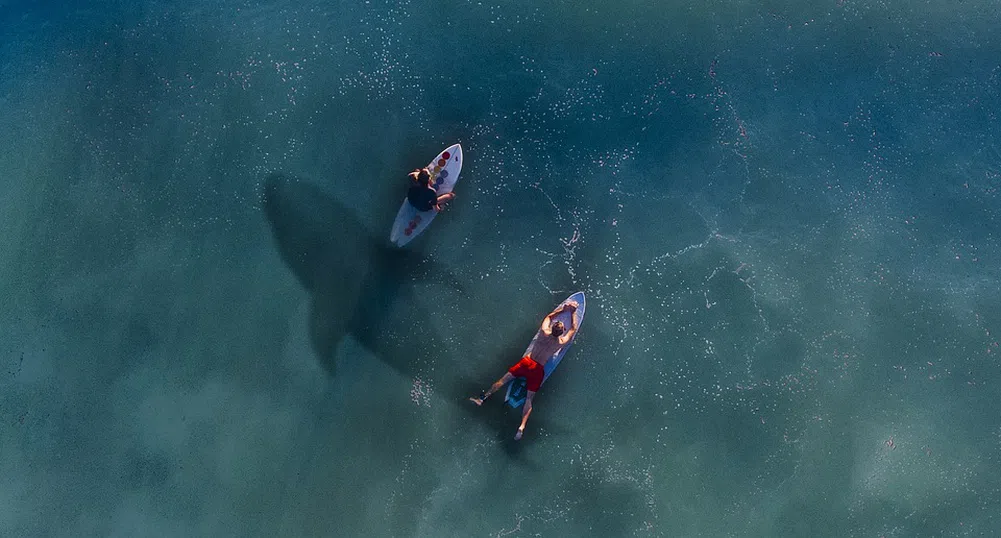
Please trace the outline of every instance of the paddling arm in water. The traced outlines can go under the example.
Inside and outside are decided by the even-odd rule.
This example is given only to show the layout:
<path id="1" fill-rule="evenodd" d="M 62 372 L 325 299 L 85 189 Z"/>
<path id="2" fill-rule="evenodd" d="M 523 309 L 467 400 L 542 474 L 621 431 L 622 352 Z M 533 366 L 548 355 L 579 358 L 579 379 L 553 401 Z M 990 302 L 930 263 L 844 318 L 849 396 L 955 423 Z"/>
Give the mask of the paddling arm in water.
<path id="1" fill-rule="evenodd" d="M 477 398 L 468 398 L 479 407 L 492 394 L 517 377 L 524 377 L 526 381 L 527 396 L 523 406 L 521 423 L 515 436 L 516 441 L 521 439 L 528 419 L 533 409 L 533 400 L 545 377 L 544 366 L 572 337 L 577 327 L 577 304 L 571 301 L 558 307 L 545 317 L 528 354 L 512 367 L 486 391 Z M 568 309 L 572 309 L 571 326 L 569 330 L 564 330 L 563 323 L 559 321 L 553 322 L 553 318 Z"/>

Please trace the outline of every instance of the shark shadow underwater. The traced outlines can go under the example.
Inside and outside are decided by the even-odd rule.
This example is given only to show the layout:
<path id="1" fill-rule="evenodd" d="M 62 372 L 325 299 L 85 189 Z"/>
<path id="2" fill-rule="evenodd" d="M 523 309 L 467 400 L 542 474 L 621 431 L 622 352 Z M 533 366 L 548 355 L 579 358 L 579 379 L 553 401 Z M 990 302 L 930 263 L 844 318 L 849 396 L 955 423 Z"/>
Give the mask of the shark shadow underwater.
<path id="1" fill-rule="evenodd" d="M 461 292 L 462 287 L 451 273 L 420 252 L 393 247 L 386 238 L 373 234 L 350 207 L 337 200 L 316 185 L 287 174 L 274 173 L 267 176 L 264 183 L 263 207 L 282 259 L 310 295 L 309 333 L 312 347 L 320 363 L 331 376 L 335 373 L 335 357 L 337 346 L 344 337 L 350 335 L 375 356 L 404 376 L 415 377 L 419 370 L 411 359 L 416 354 L 444 348 L 444 344 L 434 331 L 415 331 L 386 322 L 390 308 L 398 301 L 407 310 L 407 319 L 426 320 L 429 315 L 413 301 L 402 301 L 414 292 L 414 285 L 425 283 L 433 279 Z"/>
<path id="2" fill-rule="evenodd" d="M 439 361 L 456 360 L 470 350 L 453 349 L 427 322 L 434 315 L 413 301 L 417 287 L 433 281 L 464 295 L 466 291 L 454 273 L 418 250 L 397 248 L 388 241 L 388 224 L 385 234 L 376 235 L 366 226 L 351 207 L 339 201 L 315 184 L 285 173 L 271 173 L 264 180 L 263 207 L 282 259 L 310 295 L 309 334 L 313 350 L 328 375 L 335 375 L 336 349 L 343 338 L 351 336 L 374 356 L 406 378 L 416 378 L 423 372 L 418 357 L 430 357 Z M 494 405 L 492 410 L 476 408 L 465 399 L 491 383 L 502 362 L 520 353 L 531 334 L 525 332 L 499 348 L 504 357 L 484 357 L 484 379 L 469 380 L 458 368 L 436 368 L 435 390 L 474 419 L 497 429 L 499 438 L 507 439 L 511 416 L 506 406 Z M 414 320 L 413 325 L 400 326 L 397 314 L 389 318 L 394 304 L 402 308 L 405 319 Z M 533 424 L 555 432 L 563 429 L 540 417 L 533 417 Z M 413 330 L 419 322 L 422 329 Z"/>

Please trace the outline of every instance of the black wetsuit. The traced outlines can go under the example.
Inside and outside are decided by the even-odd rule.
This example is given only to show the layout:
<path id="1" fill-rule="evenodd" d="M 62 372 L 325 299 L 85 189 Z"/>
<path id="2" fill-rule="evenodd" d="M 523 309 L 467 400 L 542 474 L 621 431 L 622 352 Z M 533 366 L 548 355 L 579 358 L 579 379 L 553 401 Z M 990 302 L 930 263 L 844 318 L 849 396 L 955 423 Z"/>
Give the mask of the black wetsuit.
<path id="1" fill-rule="evenodd" d="M 437 195 L 436 190 L 429 186 L 413 185 L 408 191 L 407 198 L 411 205 L 420 211 L 431 211 L 434 207 L 437 201 Z"/>

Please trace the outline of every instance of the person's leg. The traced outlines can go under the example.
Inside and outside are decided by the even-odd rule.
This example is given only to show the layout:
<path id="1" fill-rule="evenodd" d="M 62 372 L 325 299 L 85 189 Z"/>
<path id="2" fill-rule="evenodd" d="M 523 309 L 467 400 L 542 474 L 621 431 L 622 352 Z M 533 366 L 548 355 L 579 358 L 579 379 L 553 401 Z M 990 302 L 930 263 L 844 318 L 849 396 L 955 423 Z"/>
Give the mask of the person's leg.
<path id="1" fill-rule="evenodd" d="M 474 404 L 480 405 L 492 394 L 509 382 L 515 378 L 510 372 L 507 372 L 499 379 L 479 398 L 469 398 Z"/>
<path id="2" fill-rule="evenodd" d="M 435 208 L 440 211 L 445 205 L 448 202 L 454 198 L 455 194 L 450 192 L 437 197 L 435 205 Z"/>
<path id="3" fill-rule="evenodd" d="M 519 440 L 522 438 L 526 424 L 533 407 L 533 400 L 536 392 L 529 390 L 523 407 L 522 421 L 515 436 L 515 440 Z"/>

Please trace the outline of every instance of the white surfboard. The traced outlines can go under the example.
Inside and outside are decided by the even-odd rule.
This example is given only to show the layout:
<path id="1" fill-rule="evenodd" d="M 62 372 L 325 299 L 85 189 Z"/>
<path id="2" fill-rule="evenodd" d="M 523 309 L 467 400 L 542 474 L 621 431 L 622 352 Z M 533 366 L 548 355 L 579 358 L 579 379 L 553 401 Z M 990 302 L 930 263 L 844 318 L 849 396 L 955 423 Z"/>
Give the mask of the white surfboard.
<path id="1" fill-rule="evenodd" d="M 436 211 L 419 211 L 405 198 L 394 221 L 389 240 L 401 248 L 422 233 L 436 216 Z M 441 152 L 429 163 L 427 167 L 431 174 L 431 184 L 439 195 L 451 192 L 460 175 L 462 164 L 462 149 L 460 144 L 454 144 Z"/>
<path id="2" fill-rule="evenodd" d="M 543 384 L 557 367 L 573 343 L 583 321 L 585 310 L 585 297 L 583 292 L 578 292 L 565 299 L 561 305 L 573 300 L 577 302 L 578 323 L 577 331 L 565 345 L 557 351 L 555 355 L 545 364 Z M 514 408 L 522 406 L 527 396 L 526 382 L 524 378 L 519 377 L 509 384 L 504 401 Z M 568 311 L 563 311 L 552 320 L 560 320 L 568 330 L 571 325 L 572 313 Z M 525 356 L 533 348 L 538 335 L 538 333 L 526 349 Z"/>

